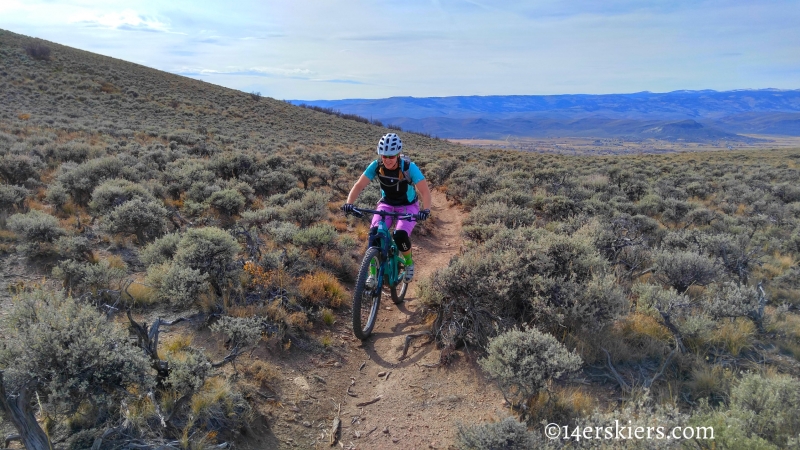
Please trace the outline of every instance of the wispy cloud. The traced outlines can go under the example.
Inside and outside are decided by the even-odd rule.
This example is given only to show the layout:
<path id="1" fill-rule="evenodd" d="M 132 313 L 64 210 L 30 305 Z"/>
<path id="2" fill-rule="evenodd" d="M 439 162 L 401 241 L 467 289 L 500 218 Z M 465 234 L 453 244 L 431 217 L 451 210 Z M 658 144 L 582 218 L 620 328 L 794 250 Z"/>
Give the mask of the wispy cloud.
<path id="1" fill-rule="evenodd" d="M 299 79 L 310 80 L 315 73 L 308 69 L 292 68 L 256 67 L 243 69 L 235 68 L 226 70 L 206 69 L 193 69 L 185 68 L 172 71 L 172 73 L 189 76 L 212 76 L 219 75 L 240 76 L 273 77 L 294 78 Z"/>
<path id="2" fill-rule="evenodd" d="M 167 24 L 155 18 L 142 15 L 131 9 L 127 9 L 120 12 L 114 12 L 102 14 L 87 12 L 78 13 L 70 17 L 70 22 L 89 27 L 97 27 L 130 31 L 161 32 L 167 33 L 172 31 Z"/>

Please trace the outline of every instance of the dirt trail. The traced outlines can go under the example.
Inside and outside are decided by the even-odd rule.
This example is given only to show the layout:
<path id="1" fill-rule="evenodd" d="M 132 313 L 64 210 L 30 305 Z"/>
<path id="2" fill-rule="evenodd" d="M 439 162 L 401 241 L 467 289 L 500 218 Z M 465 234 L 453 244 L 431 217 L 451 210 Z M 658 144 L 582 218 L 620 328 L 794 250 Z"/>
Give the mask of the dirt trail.
<path id="1" fill-rule="evenodd" d="M 416 283 L 412 283 L 405 303 L 395 306 L 387 296 L 383 297 L 376 327 L 371 337 L 362 343 L 352 335 L 350 316 L 341 315 L 334 331 L 340 345 L 325 353 L 294 364 L 296 372 L 288 374 L 282 384 L 283 396 L 296 400 L 286 404 L 282 419 L 276 420 L 273 431 L 282 448 L 330 448 L 328 430 L 341 404 L 341 447 L 355 449 L 452 449 L 457 423 L 472 424 L 505 416 L 501 395 L 494 385 L 487 381 L 475 361 L 475 354 L 460 353 L 448 367 L 438 367 L 439 350 L 424 337 L 415 338 L 409 347 L 407 357 L 400 360 L 407 335 L 427 331 L 426 318 L 416 297 Z M 435 270 L 446 266 L 461 247 L 461 224 L 465 214 L 448 203 L 443 193 L 434 191 L 432 214 L 435 226 L 431 236 L 412 236 L 418 279 L 429 277 Z"/>

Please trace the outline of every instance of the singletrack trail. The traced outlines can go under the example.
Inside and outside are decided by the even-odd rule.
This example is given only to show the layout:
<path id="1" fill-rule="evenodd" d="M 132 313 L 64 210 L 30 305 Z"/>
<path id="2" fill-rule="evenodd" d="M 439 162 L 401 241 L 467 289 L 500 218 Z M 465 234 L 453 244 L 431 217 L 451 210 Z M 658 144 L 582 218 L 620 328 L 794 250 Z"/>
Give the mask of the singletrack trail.
<path id="1" fill-rule="evenodd" d="M 504 417 L 509 414 L 503 410 L 502 397 L 495 385 L 487 381 L 476 362 L 476 353 L 459 351 L 456 358 L 447 366 L 438 366 L 440 350 L 424 336 L 414 338 L 409 346 L 406 358 L 400 360 L 407 336 L 427 331 L 430 323 L 417 299 L 417 282 L 412 282 L 405 303 L 394 305 L 388 295 L 384 295 L 375 328 L 370 338 L 362 343 L 351 334 L 352 321 L 347 319 L 337 331 L 349 335 L 339 353 L 341 367 L 320 362 L 317 373 L 326 378 L 323 396 L 331 400 L 318 405 L 327 408 L 327 418 L 334 419 L 341 404 L 340 416 L 342 427 L 340 441 L 344 448 L 369 449 L 451 449 L 458 423 L 471 424 Z M 449 204 L 444 193 L 434 191 L 433 197 L 432 219 L 435 226 L 429 236 L 412 235 L 417 281 L 428 277 L 437 269 L 447 266 L 451 258 L 459 253 L 461 246 L 461 226 L 465 213 Z M 331 448 L 323 430 L 312 445 L 317 448 Z"/>

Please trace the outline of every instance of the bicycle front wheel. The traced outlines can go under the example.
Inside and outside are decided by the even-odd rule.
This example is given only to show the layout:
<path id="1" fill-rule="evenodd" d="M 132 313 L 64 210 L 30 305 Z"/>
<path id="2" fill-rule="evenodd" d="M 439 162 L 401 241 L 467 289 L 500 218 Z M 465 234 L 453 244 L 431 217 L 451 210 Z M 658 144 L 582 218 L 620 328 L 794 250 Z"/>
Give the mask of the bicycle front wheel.
<path id="1" fill-rule="evenodd" d="M 354 333 L 359 339 L 364 340 L 369 337 L 374 327 L 379 307 L 383 281 L 375 275 L 375 285 L 371 287 L 366 285 L 371 265 L 376 268 L 380 266 L 380 252 L 379 248 L 369 247 L 366 252 L 361 265 L 356 282 L 353 300 L 353 329 Z"/>

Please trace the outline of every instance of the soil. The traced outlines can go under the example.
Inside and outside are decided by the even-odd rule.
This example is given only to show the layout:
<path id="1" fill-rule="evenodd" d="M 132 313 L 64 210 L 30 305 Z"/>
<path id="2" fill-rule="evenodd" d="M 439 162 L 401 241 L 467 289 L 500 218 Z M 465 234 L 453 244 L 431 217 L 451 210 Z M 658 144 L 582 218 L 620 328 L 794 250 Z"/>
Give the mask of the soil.
<path id="1" fill-rule="evenodd" d="M 426 335 L 411 339 L 406 358 L 400 360 L 407 337 L 429 330 L 429 320 L 416 297 L 416 283 L 412 282 L 405 303 L 396 306 L 384 295 L 374 332 L 364 343 L 354 338 L 349 310 L 340 314 L 330 333 L 335 342 L 324 352 L 313 354 L 298 351 L 296 355 L 276 362 L 269 354 L 258 355 L 281 366 L 282 379 L 276 389 L 281 399 L 280 406 L 265 411 L 272 428 L 268 439 L 251 435 L 252 442 L 238 442 L 240 448 L 331 448 L 330 435 L 334 419 L 338 416 L 341 426 L 335 446 L 348 449 L 452 449 L 458 422 L 467 425 L 503 418 L 509 414 L 504 408 L 502 394 L 486 378 L 477 364 L 475 353 L 460 351 L 452 362 L 445 366 L 438 365 L 440 352 Z M 445 267 L 461 249 L 461 225 L 465 214 L 447 201 L 444 193 L 433 192 L 432 233 L 426 236 L 413 235 L 412 240 L 418 280 L 428 277 L 437 269 Z"/>

